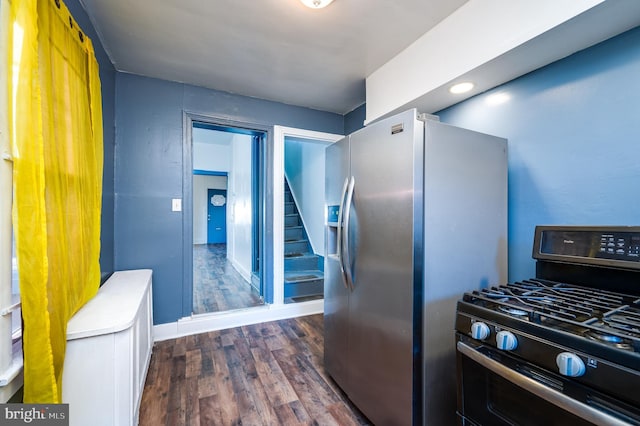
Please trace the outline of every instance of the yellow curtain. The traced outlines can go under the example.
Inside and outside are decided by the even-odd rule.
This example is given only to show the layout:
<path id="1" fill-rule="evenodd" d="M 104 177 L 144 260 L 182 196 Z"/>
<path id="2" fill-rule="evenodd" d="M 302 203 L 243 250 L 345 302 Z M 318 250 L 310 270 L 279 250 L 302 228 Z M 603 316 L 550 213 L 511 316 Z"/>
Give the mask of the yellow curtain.
<path id="1" fill-rule="evenodd" d="M 97 64 L 91 43 L 74 20 L 62 0 L 13 0 L 11 9 L 13 24 L 11 37 L 13 49 L 10 55 L 10 116 L 14 163 L 14 207 L 13 216 L 22 303 L 24 364 L 24 402 L 41 403 L 57 403 L 61 401 L 61 386 L 66 340 L 66 328 L 69 318 L 96 293 L 99 286 L 100 217 L 102 180 L 102 118 L 100 85 Z"/>

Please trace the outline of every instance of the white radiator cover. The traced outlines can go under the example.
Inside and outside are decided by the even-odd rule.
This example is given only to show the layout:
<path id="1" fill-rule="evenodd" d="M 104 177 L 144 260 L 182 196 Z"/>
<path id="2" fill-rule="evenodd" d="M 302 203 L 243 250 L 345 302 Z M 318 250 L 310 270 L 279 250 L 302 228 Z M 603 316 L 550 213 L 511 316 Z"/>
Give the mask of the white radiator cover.
<path id="1" fill-rule="evenodd" d="M 69 321 L 67 329 L 67 344 L 62 383 L 62 401 L 69 404 L 70 425 L 82 426 L 87 425 L 137 425 L 141 398 L 150 359 L 153 342 L 152 331 L 152 271 L 148 270 L 116 271 L 99 290 L 97 295 L 78 311 Z"/>

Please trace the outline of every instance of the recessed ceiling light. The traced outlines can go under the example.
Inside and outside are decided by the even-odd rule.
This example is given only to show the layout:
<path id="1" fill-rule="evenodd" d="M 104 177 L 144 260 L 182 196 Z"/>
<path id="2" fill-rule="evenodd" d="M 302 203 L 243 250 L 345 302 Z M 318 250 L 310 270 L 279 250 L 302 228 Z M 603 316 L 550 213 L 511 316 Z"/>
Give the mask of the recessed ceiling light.
<path id="1" fill-rule="evenodd" d="M 323 8 L 329 5 L 334 0 L 300 0 L 304 5 L 310 8 L 316 9 Z"/>
<path id="2" fill-rule="evenodd" d="M 463 82 L 454 85 L 450 87 L 449 91 L 454 94 L 458 94 L 465 93 L 471 90 L 474 86 L 474 84 L 470 82 Z"/>

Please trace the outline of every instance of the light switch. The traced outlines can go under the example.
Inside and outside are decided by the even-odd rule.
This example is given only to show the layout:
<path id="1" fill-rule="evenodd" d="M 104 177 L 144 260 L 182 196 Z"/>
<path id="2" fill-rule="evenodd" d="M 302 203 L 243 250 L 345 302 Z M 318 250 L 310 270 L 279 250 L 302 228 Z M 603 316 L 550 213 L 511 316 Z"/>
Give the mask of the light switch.
<path id="1" fill-rule="evenodd" d="M 172 199 L 172 211 L 176 212 L 180 212 L 182 209 L 182 200 L 180 199 L 174 199 L 176 198 Z"/>

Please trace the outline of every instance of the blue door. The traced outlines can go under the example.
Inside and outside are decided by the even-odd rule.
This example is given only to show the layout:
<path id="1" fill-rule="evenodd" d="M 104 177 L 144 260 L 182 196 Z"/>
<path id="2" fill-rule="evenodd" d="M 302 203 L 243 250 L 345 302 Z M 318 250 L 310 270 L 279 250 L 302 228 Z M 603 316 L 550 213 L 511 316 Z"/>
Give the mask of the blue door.
<path id="1" fill-rule="evenodd" d="M 226 243 L 226 227 L 227 191 L 218 189 L 208 189 L 208 197 L 207 236 L 207 243 L 209 244 Z"/>

